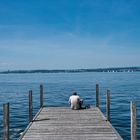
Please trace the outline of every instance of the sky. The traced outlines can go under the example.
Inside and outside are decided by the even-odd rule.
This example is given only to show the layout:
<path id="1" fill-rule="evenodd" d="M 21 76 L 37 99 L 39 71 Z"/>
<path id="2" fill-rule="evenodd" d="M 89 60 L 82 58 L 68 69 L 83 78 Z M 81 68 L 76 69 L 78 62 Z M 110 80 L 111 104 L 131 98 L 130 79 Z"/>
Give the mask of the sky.
<path id="1" fill-rule="evenodd" d="M 0 0 L 0 71 L 5 70 L 14 70 L 47 69 L 69 69 L 92 68 L 124 67 L 135 66 L 140 66 L 140 0 Z"/>

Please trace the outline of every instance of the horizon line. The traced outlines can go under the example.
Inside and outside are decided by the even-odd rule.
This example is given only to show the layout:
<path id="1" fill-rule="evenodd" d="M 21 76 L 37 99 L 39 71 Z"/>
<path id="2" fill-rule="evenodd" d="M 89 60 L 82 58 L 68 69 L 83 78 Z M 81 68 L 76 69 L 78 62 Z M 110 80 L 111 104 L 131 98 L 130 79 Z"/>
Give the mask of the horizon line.
<path id="1" fill-rule="evenodd" d="M 46 71 L 50 72 L 53 71 L 57 71 L 55 72 L 59 71 L 70 72 L 70 71 L 72 72 L 76 71 L 74 72 L 78 71 L 76 72 L 80 71 L 78 72 L 82 71 L 80 72 L 84 71 L 82 72 L 86 71 L 90 70 L 88 71 L 93 71 L 98 70 L 96 71 L 101 70 L 115 70 L 116 69 L 117 70 L 122 69 L 120 70 L 125 69 L 140 69 L 140 66 L 129 66 L 131 67 L 128 66 L 126 67 L 113 67 L 99 68 L 78 68 L 64 69 L 20 69 L 10 70 L 6 70 L 0 71 L 0 73 L 10 73 L 14 72 L 12 73 L 16 72 L 20 72 L 18 73 L 23 72 L 36 72 L 43 71 L 41 72 Z"/>

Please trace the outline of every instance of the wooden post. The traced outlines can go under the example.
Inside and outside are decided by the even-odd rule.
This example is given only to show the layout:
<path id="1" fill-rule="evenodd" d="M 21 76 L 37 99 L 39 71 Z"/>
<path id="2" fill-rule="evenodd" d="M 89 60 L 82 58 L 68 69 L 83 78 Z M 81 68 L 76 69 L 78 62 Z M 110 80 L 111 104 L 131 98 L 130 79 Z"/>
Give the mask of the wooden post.
<path id="1" fill-rule="evenodd" d="M 43 85 L 41 83 L 40 88 L 40 108 L 43 108 Z"/>
<path id="2" fill-rule="evenodd" d="M 131 112 L 131 140 L 137 140 L 137 135 L 136 130 L 137 132 L 137 125 L 136 114 L 137 116 L 136 111 L 136 103 L 132 101 L 131 102 L 130 106 Z"/>
<path id="3" fill-rule="evenodd" d="M 106 95 L 107 96 L 106 101 L 106 109 L 107 121 L 110 121 L 110 91 L 108 89 Z"/>
<path id="4" fill-rule="evenodd" d="M 96 84 L 96 107 L 99 107 L 99 86 L 100 85 Z"/>
<path id="5" fill-rule="evenodd" d="M 32 106 L 32 90 L 30 90 L 29 93 L 29 122 L 31 122 L 33 118 L 32 111 L 33 107 Z"/>
<path id="6" fill-rule="evenodd" d="M 3 113 L 4 111 L 3 118 L 3 125 L 4 129 L 3 134 L 3 140 L 9 140 L 9 103 L 5 104 L 3 104 Z"/>

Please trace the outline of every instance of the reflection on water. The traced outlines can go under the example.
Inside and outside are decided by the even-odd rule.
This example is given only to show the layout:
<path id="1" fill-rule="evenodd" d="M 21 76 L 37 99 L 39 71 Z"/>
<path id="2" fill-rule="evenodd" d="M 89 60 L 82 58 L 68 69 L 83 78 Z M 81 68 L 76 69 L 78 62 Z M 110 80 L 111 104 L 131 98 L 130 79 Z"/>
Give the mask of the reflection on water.
<path id="1" fill-rule="evenodd" d="M 130 108 L 129 108 L 131 99 L 137 101 L 138 117 L 138 139 L 140 139 L 140 108 L 140 73 L 99 73 L 91 72 L 89 73 L 65 73 L 33 74 L 6 74 L 8 75 L 1 74 L 0 77 L 0 139 L 2 139 L 2 108 L 3 104 L 9 102 L 10 104 L 10 140 L 17 140 L 20 135 L 26 127 L 28 123 L 28 91 L 32 89 L 33 91 L 33 112 L 35 116 L 39 108 L 39 87 L 41 83 L 44 85 L 44 104 L 47 106 L 68 106 L 68 99 L 72 92 L 73 91 L 77 91 L 82 98 L 83 98 L 85 102 L 91 105 L 95 105 L 95 86 L 97 82 L 100 86 L 100 107 L 105 115 L 105 104 L 106 100 L 105 93 L 106 89 L 110 89 L 111 93 L 111 122 L 125 140 L 130 140 Z"/>

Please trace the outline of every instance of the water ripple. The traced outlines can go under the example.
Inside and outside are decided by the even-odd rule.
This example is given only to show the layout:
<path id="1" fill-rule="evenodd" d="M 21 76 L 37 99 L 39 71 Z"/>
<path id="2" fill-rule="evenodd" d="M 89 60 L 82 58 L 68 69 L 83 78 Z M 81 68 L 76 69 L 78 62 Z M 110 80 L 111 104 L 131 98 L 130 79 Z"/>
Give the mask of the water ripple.
<path id="1" fill-rule="evenodd" d="M 32 89 L 33 91 L 33 114 L 35 115 L 39 108 L 39 86 L 42 82 L 44 86 L 44 102 L 45 106 L 68 106 L 68 100 L 73 91 L 77 91 L 80 97 L 84 99 L 85 104 L 95 105 L 95 86 L 98 82 L 100 86 L 100 107 L 104 114 L 106 113 L 106 91 L 108 88 L 111 92 L 111 122 L 124 139 L 125 140 L 130 140 L 130 101 L 135 100 L 137 104 L 138 120 L 137 118 L 138 124 L 138 139 L 140 139 L 140 93 L 140 73 L 95 73 L 90 73 L 69 73 L 37 74 L 1 74 L 0 77 L 0 139 L 2 139 L 2 117 L 3 113 L 2 112 L 3 108 L 2 107 L 4 103 L 10 102 L 10 140 L 17 140 L 18 138 L 26 127 L 28 123 L 28 91 Z"/>

